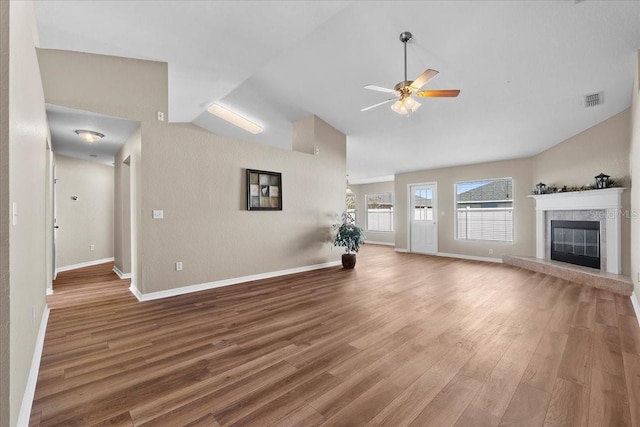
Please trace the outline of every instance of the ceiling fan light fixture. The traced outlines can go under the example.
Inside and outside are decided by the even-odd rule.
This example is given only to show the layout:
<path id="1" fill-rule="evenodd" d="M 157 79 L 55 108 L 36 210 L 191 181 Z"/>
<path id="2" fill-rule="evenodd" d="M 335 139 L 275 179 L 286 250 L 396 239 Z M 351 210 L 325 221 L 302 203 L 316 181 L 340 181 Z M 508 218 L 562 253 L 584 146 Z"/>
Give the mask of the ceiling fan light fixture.
<path id="1" fill-rule="evenodd" d="M 421 103 L 417 101 L 413 98 L 409 97 L 405 99 L 405 106 L 409 112 L 413 112 L 417 110 L 421 105 Z"/>
<path id="2" fill-rule="evenodd" d="M 396 102 L 391 105 L 391 110 L 400 115 L 408 115 L 416 111 L 422 104 L 410 97 L 405 98 L 397 100 Z"/>
<path id="3" fill-rule="evenodd" d="M 75 130 L 75 133 L 85 142 L 89 144 L 95 143 L 104 137 L 104 135 L 100 133 L 94 131 L 86 130 Z"/>
<path id="4" fill-rule="evenodd" d="M 258 134 L 263 132 L 264 128 L 261 126 L 228 109 L 217 104 L 213 104 L 207 108 L 208 112 L 244 130 L 253 134 Z"/>
<path id="5" fill-rule="evenodd" d="M 397 101 L 391 105 L 391 110 L 400 115 L 407 115 L 409 114 L 409 110 L 407 109 L 403 100 L 399 100 Z"/>

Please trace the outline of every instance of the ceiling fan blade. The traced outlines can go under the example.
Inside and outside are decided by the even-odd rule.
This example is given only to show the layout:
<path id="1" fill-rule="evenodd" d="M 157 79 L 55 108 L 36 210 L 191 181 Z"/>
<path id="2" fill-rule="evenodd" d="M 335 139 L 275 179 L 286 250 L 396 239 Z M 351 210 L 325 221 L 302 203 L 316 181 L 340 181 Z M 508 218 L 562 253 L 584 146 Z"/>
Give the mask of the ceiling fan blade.
<path id="1" fill-rule="evenodd" d="M 456 97 L 460 94 L 460 90 L 425 90 L 415 93 L 419 97 Z"/>
<path id="2" fill-rule="evenodd" d="M 370 110 L 377 107 L 398 99 L 399 98 L 391 98 L 381 102 L 364 108 L 360 110 L 362 112 Z"/>
<path id="3" fill-rule="evenodd" d="M 379 86 L 373 85 L 367 85 L 363 87 L 366 89 L 367 89 L 381 92 L 394 94 L 398 92 L 394 89 L 392 89 L 384 88 Z"/>
<path id="4" fill-rule="evenodd" d="M 413 90 L 418 90 L 437 75 L 439 72 L 435 70 L 431 69 L 427 69 L 416 79 L 413 82 L 409 87 Z"/>

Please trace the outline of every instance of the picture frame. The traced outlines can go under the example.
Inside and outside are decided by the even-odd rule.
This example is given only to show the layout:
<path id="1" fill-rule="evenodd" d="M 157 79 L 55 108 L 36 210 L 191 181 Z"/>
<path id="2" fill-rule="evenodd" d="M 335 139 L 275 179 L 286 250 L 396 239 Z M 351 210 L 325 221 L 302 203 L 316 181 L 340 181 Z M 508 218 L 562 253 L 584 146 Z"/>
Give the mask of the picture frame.
<path id="1" fill-rule="evenodd" d="M 282 210 L 282 178 L 281 173 L 250 169 L 246 169 L 247 210 L 266 211 L 275 211 Z"/>

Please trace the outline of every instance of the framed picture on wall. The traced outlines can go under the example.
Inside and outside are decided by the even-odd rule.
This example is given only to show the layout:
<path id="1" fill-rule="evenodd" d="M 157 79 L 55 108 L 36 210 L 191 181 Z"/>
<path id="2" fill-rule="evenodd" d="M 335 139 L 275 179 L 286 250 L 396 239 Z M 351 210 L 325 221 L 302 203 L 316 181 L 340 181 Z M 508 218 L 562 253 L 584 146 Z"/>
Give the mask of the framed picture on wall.
<path id="1" fill-rule="evenodd" d="M 281 174 L 282 173 L 248 169 L 246 170 L 247 194 L 247 210 L 282 210 L 282 201 Z"/>

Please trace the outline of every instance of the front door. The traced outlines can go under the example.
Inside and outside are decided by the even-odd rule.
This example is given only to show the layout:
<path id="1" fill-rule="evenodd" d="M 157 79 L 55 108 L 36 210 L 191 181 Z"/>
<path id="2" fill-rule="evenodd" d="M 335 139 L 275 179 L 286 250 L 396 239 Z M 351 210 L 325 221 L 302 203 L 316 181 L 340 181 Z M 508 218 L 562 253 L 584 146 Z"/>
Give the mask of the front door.
<path id="1" fill-rule="evenodd" d="M 409 216 L 410 214 L 409 248 L 410 252 L 433 254 L 437 253 L 437 228 L 436 183 L 430 184 L 415 184 L 409 186 Z"/>

